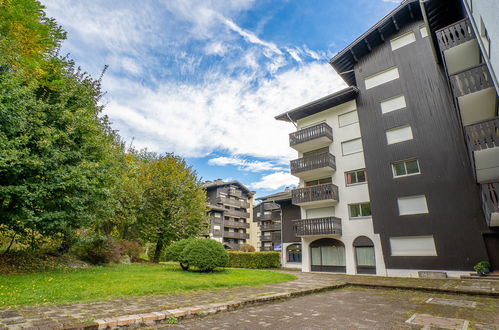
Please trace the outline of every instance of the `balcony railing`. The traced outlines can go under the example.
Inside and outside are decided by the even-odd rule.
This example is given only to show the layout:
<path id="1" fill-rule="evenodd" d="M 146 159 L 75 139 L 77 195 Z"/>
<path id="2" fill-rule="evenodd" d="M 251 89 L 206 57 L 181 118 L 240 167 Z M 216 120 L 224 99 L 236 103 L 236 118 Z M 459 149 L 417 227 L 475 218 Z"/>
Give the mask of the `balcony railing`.
<path id="1" fill-rule="evenodd" d="M 218 197 L 217 199 L 217 203 L 225 204 L 227 205 L 234 206 L 242 208 L 249 208 L 250 204 L 246 201 L 242 201 L 238 199 L 233 199 L 225 197 Z"/>
<path id="2" fill-rule="evenodd" d="M 234 232 L 224 231 L 223 236 L 225 238 L 230 238 L 243 239 L 247 239 L 249 238 L 249 234 L 245 233 Z"/>
<path id="3" fill-rule="evenodd" d="M 271 223 L 273 224 L 268 224 L 260 225 L 260 230 L 263 231 L 270 231 L 281 230 L 281 223 Z"/>
<path id="4" fill-rule="evenodd" d="M 342 235 L 342 228 L 341 219 L 334 217 L 326 217 L 324 218 L 316 218 L 308 219 L 294 220 L 294 228 L 297 236 L 318 235 Z"/>
<path id="5" fill-rule="evenodd" d="M 276 210 L 280 209 L 280 205 L 274 202 L 263 202 L 263 210 L 265 211 L 269 211 Z"/>
<path id="6" fill-rule="evenodd" d="M 290 147 L 296 145 L 316 139 L 322 137 L 328 137 L 332 142 L 333 138 L 332 128 L 328 124 L 323 122 L 317 125 L 312 126 L 289 134 Z"/>
<path id="7" fill-rule="evenodd" d="M 279 231 L 280 232 L 275 232 L 270 235 L 262 235 L 260 236 L 260 240 L 263 242 L 269 242 L 280 243 L 281 239 L 281 232 Z"/>
<path id="8" fill-rule="evenodd" d="M 250 224 L 249 223 L 241 222 L 230 220 L 224 220 L 223 225 L 225 226 L 223 227 L 241 228 L 249 228 L 250 226 Z"/>
<path id="9" fill-rule="evenodd" d="M 460 97 L 468 94 L 486 89 L 494 86 L 491 76 L 486 64 L 484 63 L 471 68 L 456 73 L 449 76 L 453 92 L 455 97 Z"/>
<path id="10" fill-rule="evenodd" d="M 242 197 L 242 191 L 234 188 L 229 188 L 228 193 L 230 195 L 238 197 Z"/>
<path id="11" fill-rule="evenodd" d="M 236 217 L 237 218 L 249 218 L 250 216 L 250 214 L 246 212 L 242 211 L 234 210 L 230 209 L 226 209 L 224 214 L 228 216 Z"/>
<path id="12" fill-rule="evenodd" d="M 499 181 L 494 183 L 489 183 L 481 185 L 483 205 L 483 209 L 487 223 L 490 227 L 491 223 L 491 218 L 493 213 L 499 213 Z"/>
<path id="13" fill-rule="evenodd" d="M 330 200 L 335 201 L 339 201 L 338 187 L 333 184 L 329 183 L 308 187 L 300 188 L 292 190 L 292 203 L 297 205 L 305 203 L 321 201 Z"/>
<path id="14" fill-rule="evenodd" d="M 291 174 L 295 175 L 296 174 L 312 170 L 317 169 L 328 167 L 333 168 L 331 169 L 336 170 L 335 156 L 327 152 L 314 155 L 293 160 L 290 163 Z"/>
<path id="15" fill-rule="evenodd" d="M 261 248 L 260 246 L 260 251 L 265 252 L 274 251 L 274 248 L 272 247 L 266 246 L 262 246 Z"/>
<path id="16" fill-rule="evenodd" d="M 482 121 L 465 127 L 467 143 L 470 152 L 470 156 L 473 156 L 473 152 L 490 148 L 499 147 L 499 117 L 495 117 L 495 118 Z"/>
<path id="17" fill-rule="evenodd" d="M 471 26 L 469 19 L 466 18 L 439 30 L 436 31 L 436 35 L 438 42 L 440 50 L 443 51 L 458 45 L 475 38 L 475 35 Z"/>

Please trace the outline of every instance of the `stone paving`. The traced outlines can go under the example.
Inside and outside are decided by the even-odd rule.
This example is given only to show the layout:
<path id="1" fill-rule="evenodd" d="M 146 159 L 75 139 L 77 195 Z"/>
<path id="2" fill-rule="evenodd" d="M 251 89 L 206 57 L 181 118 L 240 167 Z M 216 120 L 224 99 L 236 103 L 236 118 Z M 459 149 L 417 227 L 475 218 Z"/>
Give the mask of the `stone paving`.
<path id="1" fill-rule="evenodd" d="M 288 330 L 295 329 L 468 329 L 499 329 L 499 299 L 485 296 L 466 296 L 417 291 L 362 288 L 348 287 L 342 289 L 295 298 L 282 302 L 248 307 L 240 310 L 208 316 L 203 318 L 182 320 L 177 324 L 173 325 L 162 324 L 150 329 L 211 329 L 215 330 L 230 329 L 270 329 L 275 330 L 284 329 Z M 474 302 L 475 308 L 463 307 L 467 304 L 442 305 L 428 304 L 429 299 L 436 301 L 451 301 L 458 302 L 462 299 Z"/>
<path id="2" fill-rule="evenodd" d="M 347 284 L 358 286 L 401 288 L 420 290 L 434 290 L 448 292 L 493 295 L 499 298 L 499 282 L 470 280 L 390 278 L 370 276 L 356 276 L 319 273 L 306 273 L 286 271 L 297 276 L 296 280 L 278 284 L 274 284 L 257 287 L 244 287 L 206 291 L 200 291 L 158 296 L 129 297 L 105 301 L 53 306 L 34 306 L 0 310 L 0 329 L 36 328 L 40 329 L 67 328 L 95 328 L 116 325 L 116 319 L 120 318 L 122 324 L 141 323 L 145 320 L 166 320 L 168 315 L 175 315 L 184 316 L 197 311 L 202 314 L 206 311 L 236 308 L 240 306 L 278 299 L 286 299 L 291 296 L 343 287 Z M 195 306 L 187 310 L 186 306 Z"/>

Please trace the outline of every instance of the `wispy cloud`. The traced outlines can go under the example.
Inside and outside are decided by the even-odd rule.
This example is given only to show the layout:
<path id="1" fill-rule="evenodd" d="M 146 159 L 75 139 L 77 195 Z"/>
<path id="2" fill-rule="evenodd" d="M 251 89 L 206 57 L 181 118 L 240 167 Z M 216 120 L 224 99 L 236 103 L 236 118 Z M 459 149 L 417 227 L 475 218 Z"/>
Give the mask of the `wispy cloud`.
<path id="1" fill-rule="evenodd" d="M 254 182 L 247 185 L 252 189 L 271 190 L 275 190 L 282 189 L 289 186 L 296 186 L 298 182 L 297 178 L 293 176 L 288 172 L 280 171 L 282 172 L 278 172 L 262 176 L 260 181 Z"/>
<path id="2" fill-rule="evenodd" d="M 225 166 L 230 165 L 237 166 L 240 170 L 245 171 L 253 172 L 274 171 L 281 171 L 286 169 L 272 161 L 249 161 L 245 159 L 238 157 L 218 157 L 207 160 L 209 165 L 220 166 Z"/>

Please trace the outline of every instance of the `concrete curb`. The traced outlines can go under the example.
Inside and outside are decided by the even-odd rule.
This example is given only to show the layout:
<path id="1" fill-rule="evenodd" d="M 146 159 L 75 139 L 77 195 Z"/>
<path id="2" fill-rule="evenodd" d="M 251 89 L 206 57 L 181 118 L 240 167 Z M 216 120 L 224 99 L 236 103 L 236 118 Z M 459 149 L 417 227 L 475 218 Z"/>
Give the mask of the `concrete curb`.
<path id="1" fill-rule="evenodd" d="M 225 311 L 235 310 L 243 307 L 261 304 L 284 299 L 337 289 L 347 286 L 346 282 L 337 284 L 316 288 L 290 292 L 285 292 L 242 300 L 227 301 L 227 302 L 186 307 L 161 311 L 137 314 L 116 317 L 96 320 L 92 322 L 64 324 L 55 328 L 59 329 L 70 330 L 110 329 L 126 327 L 150 326 L 159 323 L 168 323 L 169 319 L 176 322 L 183 319 L 195 317 L 201 317 Z"/>

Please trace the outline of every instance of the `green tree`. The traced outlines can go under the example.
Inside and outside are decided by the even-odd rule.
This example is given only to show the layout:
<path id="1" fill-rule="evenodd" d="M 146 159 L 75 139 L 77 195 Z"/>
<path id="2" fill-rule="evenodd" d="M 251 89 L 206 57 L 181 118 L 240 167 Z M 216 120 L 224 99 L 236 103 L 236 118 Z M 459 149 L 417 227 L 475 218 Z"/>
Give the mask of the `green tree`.
<path id="1" fill-rule="evenodd" d="M 148 241 L 156 244 L 153 260 L 158 262 L 164 248 L 172 242 L 185 238 L 198 236 L 207 226 L 205 214 L 206 210 L 205 199 L 205 193 L 197 177 L 196 172 L 191 169 L 182 158 L 171 154 L 167 154 L 143 163 L 140 169 L 139 180 L 143 187 L 143 196 L 144 202 L 139 214 L 137 225 L 143 238 Z"/>

